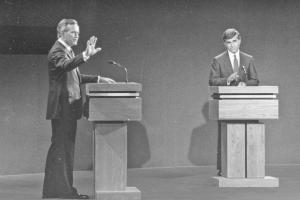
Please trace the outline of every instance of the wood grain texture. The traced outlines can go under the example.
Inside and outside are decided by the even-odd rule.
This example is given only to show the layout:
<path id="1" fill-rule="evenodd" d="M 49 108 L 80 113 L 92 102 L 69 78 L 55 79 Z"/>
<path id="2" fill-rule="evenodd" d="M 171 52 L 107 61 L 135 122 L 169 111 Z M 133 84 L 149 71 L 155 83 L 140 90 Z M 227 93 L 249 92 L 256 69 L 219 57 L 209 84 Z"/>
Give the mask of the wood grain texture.
<path id="1" fill-rule="evenodd" d="M 247 123 L 247 178 L 261 178 L 265 176 L 265 125 L 261 123 Z"/>
<path id="2" fill-rule="evenodd" d="M 269 94 L 266 95 L 262 94 L 254 94 L 256 95 L 250 94 L 221 94 L 220 96 L 219 94 L 219 99 L 276 99 L 277 97 L 277 95 Z"/>
<path id="3" fill-rule="evenodd" d="M 262 178 L 251 178 L 247 179 L 243 178 L 233 178 L 217 177 L 213 177 L 213 179 L 214 183 L 218 185 L 218 187 L 279 187 L 279 179 L 275 177 L 267 176 L 266 176 Z"/>
<path id="4" fill-rule="evenodd" d="M 214 120 L 246 120 L 269 119 L 278 119 L 279 115 L 278 112 L 278 104 L 279 104 L 277 99 L 269 99 L 271 100 L 263 99 L 250 99 L 252 100 L 247 99 L 243 100 L 233 99 L 227 100 L 209 100 L 209 119 Z"/>
<path id="5" fill-rule="evenodd" d="M 222 158 L 222 173 L 224 177 L 231 178 L 245 178 L 245 124 L 243 123 L 230 123 L 222 122 L 221 125 L 221 134 L 222 134 L 221 138 L 222 148 L 221 152 Z"/>
<path id="6" fill-rule="evenodd" d="M 141 198 L 141 193 L 137 188 L 133 187 L 128 187 L 123 191 L 96 191 L 96 200 L 140 200 Z"/>
<path id="7" fill-rule="evenodd" d="M 121 82 L 112 84 L 104 83 L 89 83 L 85 85 L 85 90 L 87 95 L 91 95 L 96 92 L 108 92 L 106 91 L 114 92 L 123 91 L 128 92 L 132 91 L 133 92 L 137 91 L 138 92 L 142 91 L 142 85 L 139 83 L 132 82 L 126 83 L 120 83 Z"/>
<path id="8" fill-rule="evenodd" d="M 89 109 L 88 120 L 91 121 L 137 121 L 141 120 L 142 116 L 142 99 L 140 98 L 90 98 L 89 101 Z"/>
<path id="9" fill-rule="evenodd" d="M 95 179 L 95 191 L 123 191 L 126 189 L 127 181 L 127 123 L 112 123 L 108 124 L 100 123 L 94 123 L 95 133 L 94 141 L 95 149 L 94 155 L 95 157 L 94 161 Z"/>
<path id="10" fill-rule="evenodd" d="M 214 94 L 278 94 L 279 91 L 278 86 L 247 86 L 243 87 L 231 86 L 210 86 L 208 89 L 209 96 L 213 95 Z"/>
<path id="11" fill-rule="evenodd" d="M 140 83 L 117 83 L 113 84 L 95 83 L 86 84 L 87 106 L 87 111 L 85 114 L 89 121 L 120 121 L 141 120 L 142 116 L 142 100 L 139 96 L 139 92 L 143 89 Z"/>

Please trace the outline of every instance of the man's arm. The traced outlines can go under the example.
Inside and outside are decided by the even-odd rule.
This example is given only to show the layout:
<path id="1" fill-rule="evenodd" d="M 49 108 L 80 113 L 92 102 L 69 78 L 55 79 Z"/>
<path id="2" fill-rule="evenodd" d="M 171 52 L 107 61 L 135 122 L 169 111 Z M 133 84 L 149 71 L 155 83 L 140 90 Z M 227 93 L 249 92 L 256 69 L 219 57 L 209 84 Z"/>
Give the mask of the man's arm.
<path id="1" fill-rule="evenodd" d="M 81 75 L 82 84 L 87 83 L 114 83 L 116 82 L 112 79 L 107 77 L 105 77 L 94 75 L 89 75 L 81 74 L 80 77 Z"/>
<path id="2" fill-rule="evenodd" d="M 82 54 L 84 61 L 87 61 L 90 57 L 95 55 L 96 54 L 100 51 L 103 50 L 99 47 L 97 48 L 95 47 L 97 42 L 97 37 L 93 36 L 87 41 L 87 46 L 85 51 Z M 114 83 L 116 82 L 112 79 L 105 77 L 89 75 L 85 75 L 81 74 L 82 83 Z"/>
<path id="3" fill-rule="evenodd" d="M 80 74 L 82 82 L 82 84 L 89 83 L 97 83 L 98 81 L 98 76 L 96 75 L 92 75 Z"/>
<path id="4" fill-rule="evenodd" d="M 67 55 L 67 54 L 63 49 L 59 48 L 54 48 L 56 49 L 51 50 L 48 56 L 48 59 L 50 63 L 53 63 L 51 70 L 60 70 L 64 72 L 70 71 L 82 64 L 84 63 L 83 57 L 82 54 L 80 54 L 70 59 Z"/>
<path id="5" fill-rule="evenodd" d="M 255 86 L 259 85 L 259 82 L 256 70 L 254 63 L 253 57 L 250 61 L 249 66 L 247 72 L 247 78 L 248 78 L 246 82 L 246 85 L 249 86 Z"/>
<path id="6" fill-rule="evenodd" d="M 227 84 L 227 78 L 225 77 L 221 77 L 220 70 L 221 72 L 220 67 L 220 65 L 216 59 L 217 58 L 214 58 L 210 68 L 209 83 L 210 86 L 226 86 Z"/>

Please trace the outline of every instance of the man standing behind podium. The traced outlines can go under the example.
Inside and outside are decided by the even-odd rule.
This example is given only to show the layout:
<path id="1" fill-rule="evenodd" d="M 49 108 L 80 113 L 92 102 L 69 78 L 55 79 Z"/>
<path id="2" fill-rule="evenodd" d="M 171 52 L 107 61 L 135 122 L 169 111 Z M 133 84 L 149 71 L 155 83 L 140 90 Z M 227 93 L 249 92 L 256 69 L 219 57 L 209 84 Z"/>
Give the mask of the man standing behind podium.
<path id="1" fill-rule="evenodd" d="M 97 37 L 93 36 L 87 41 L 87 45 L 85 51 L 75 56 L 71 47 L 77 45 L 79 37 L 79 27 L 77 21 L 73 19 L 62 19 L 57 26 L 57 33 L 58 39 L 49 52 L 48 57 L 49 89 L 47 110 L 46 119 L 51 119 L 52 131 L 51 145 L 48 152 L 46 163 L 43 190 L 43 198 L 84 199 L 88 199 L 88 196 L 79 194 L 73 186 L 73 174 L 74 152 L 77 124 L 77 120 L 81 118 L 82 114 L 82 101 L 80 87 L 82 83 L 96 82 L 114 83 L 113 79 L 92 75 L 87 75 L 81 74 L 78 67 L 85 63 L 90 57 L 101 51 L 101 48 L 96 48 Z"/>
<path id="2" fill-rule="evenodd" d="M 235 29 L 231 28 L 225 30 L 222 37 L 226 51 L 215 57 L 214 58 L 210 68 L 209 83 L 210 86 L 257 86 L 259 83 L 253 57 L 239 50 L 241 42 L 241 34 Z M 219 121 L 218 141 L 217 162 L 218 175 L 221 175 L 221 144 L 220 125 Z"/>

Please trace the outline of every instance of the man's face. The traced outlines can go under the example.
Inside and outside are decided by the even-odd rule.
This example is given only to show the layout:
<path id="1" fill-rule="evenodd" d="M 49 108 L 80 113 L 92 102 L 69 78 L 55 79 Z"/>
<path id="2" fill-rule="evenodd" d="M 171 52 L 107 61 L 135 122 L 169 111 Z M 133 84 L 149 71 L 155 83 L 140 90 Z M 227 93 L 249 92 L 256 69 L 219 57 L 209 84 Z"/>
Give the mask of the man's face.
<path id="1" fill-rule="evenodd" d="M 227 39 L 224 43 L 225 46 L 227 50 L 233 53 L 236 53 L 239 49 L 241 43 L 241 39 L 237 37 L 239 36 L 237 35 L 236 34 L 233 38 L 229 39 Z"/>
<path id="2" fill-rule="evenodd" d="M 79 37 L 79 26 L 75 24 L 73 25 L 67 25 L 67 31 L 63 32 L 62 34 L 62 38 L 66 43 L 67 44 L 72 47 L 73 46 L 77 45 L 77 44 Z"/>

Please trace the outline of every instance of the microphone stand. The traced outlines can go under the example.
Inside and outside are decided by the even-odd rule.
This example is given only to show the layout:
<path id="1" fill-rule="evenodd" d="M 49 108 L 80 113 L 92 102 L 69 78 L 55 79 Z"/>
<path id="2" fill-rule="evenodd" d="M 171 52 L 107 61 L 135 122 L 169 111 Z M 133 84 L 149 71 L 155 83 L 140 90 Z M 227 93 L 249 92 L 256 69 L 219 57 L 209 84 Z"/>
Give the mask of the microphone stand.
<path id="1" fill-rule="evenodd" d="M 126 67 L 123 67 L 125 71 L 126 84 L 127 82 L 128 84 L 128 72 Z"/>
<path id="2" fill-rule="evenodd" d="M 248 80 L 248 77 L 247 72 L 245 68 L 245 66 L 242 66 L 244 72 L 246 77 L 246 80 Z"/>
<path id="3" fill-rule="evenodd" d="M 116 62 L 112 60 L 111 60 L 109 61 L 108 62 L 108 63 L 116 66 L 120 68 L 124 69 L 125 73 L 126 83 L 128 83 L 128 73 L 127 68 Z"/>

